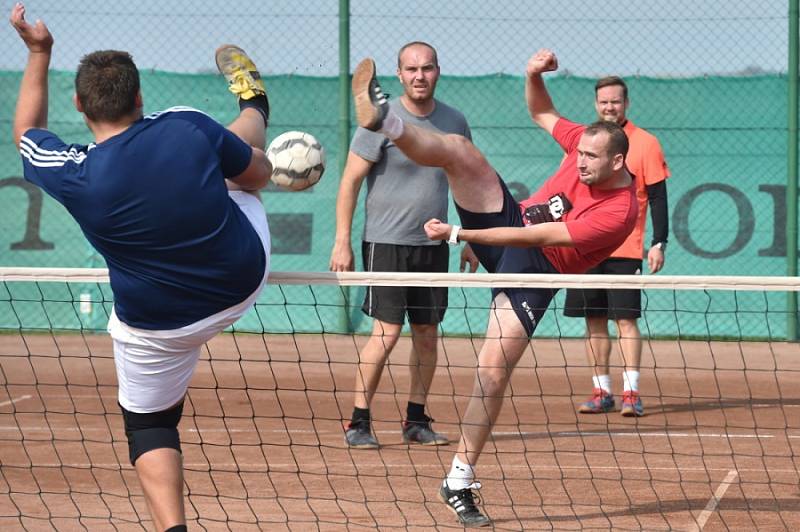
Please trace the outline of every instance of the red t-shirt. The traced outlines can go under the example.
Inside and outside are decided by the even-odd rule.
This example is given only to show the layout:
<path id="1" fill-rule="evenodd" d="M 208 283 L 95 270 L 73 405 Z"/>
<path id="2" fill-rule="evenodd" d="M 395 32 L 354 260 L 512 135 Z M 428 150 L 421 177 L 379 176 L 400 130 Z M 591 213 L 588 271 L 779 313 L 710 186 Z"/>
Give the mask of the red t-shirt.
<path id="1" fill-rule="evenodd" d="M 543 253 L 560 273 L 583 273 L 607 258 L 620 246 L 635 227 L 638 211 L 635 184 L 622 188 L 607 190 L 598 190 L 580 182 L 577 167 L 577 146 L 586 126 L 560 118 L 553 130 L 553 137 L 565 151 L 566 155 L 557 171 L 529 198 L 520 203 L 520 208 L 523 213 L 529 205 L 545 203 L 554 195 L 563 192 L 572 204 L 572 209 L 563 215 L 561 221 L 565 223 L 574 243 L 574 247 L 551 246 L 542 248 Z"/>

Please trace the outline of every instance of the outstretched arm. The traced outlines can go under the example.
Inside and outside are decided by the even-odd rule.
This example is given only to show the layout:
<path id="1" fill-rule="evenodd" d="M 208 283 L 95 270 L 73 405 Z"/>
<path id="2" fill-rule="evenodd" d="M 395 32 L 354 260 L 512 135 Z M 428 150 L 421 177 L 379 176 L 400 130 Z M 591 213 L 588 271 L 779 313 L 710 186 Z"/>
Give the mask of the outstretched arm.
<path id="1" fill-rule="evenodd" d="M 560 116 L 556 110 L 542 79 L 542 73 L 549 71 L 555 71 L 559 68 L 557 58 L 551 50 L 541 49 L 529 59 L 526 70 L 526 82 L 525 86 L 527 106 L 531 117 L 535 123 L 551 134 Z"/>
<path id="2" fill-rule="evenodd" d="M 572 238 L 565 224 L 560 222 L 547 222 L 524 227 L 496 227 L 484 229 L 461 229 L 457 236 L 459 241 L 494 246 L 529 247 L 555 246 L 568 247 L 574 246 Z M 437 219 L 430 219 L 424 226 L 427 236 L 432 240 L 446 240 L 450 238 L 453 226 L 442 222 Z"/>
<path id="3" fill-rule="evenodd" d="M 53 39 L 47 27 L 41 20 L 37 20 L 34 26 L 25 21 L 25 6 L 21 3 L 16 3 L 11 11 L 10 22 L 28 48 L 29 52 L 27 64 L 21 82 L 13 126 L 13 136 L 15 144 L 19 148 L 20 137 L 30 128 L 43 128 L 47 127 L 48 103 L 48 71 L 51 55 Z"/>

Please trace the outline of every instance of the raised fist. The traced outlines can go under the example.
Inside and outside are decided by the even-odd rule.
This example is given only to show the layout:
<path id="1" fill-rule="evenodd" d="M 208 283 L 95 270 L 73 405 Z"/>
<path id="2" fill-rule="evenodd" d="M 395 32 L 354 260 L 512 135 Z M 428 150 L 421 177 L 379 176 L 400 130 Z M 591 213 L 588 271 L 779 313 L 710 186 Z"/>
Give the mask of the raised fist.
<path id="1" fill-rule="evenodd" d="M 526 72 L 528 76 L 539 74 L 550 71 L 556 71 L 558 68 L 558 63 L 556 55 L 550 49 L 541 49 L 531 56 L 528 62 Z"/>

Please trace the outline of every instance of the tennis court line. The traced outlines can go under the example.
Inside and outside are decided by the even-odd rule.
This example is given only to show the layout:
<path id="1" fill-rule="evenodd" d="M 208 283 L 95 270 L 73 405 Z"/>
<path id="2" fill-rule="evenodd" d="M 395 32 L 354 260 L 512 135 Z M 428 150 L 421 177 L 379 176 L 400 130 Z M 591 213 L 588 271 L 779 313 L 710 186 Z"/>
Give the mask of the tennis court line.
<path id="1" fill-rule="evenodd" d="M 698 517 L 696 523 L 689 528 L 689 531 L 694 532 L 698 532 L 702 531 L 711 515 L 715 512 L 720 501 L 730 486 L 739 474 L 736 470 L 730 470 L 725 478 L 717 488 L 704 509 Z"/>
<path id="2" fill-rule="evenodd" d="M 611 471 L 616 472 L 637 471 L 649 471 L 695 473 L 726 472 L 730 475 L 731 471 L 747 473 L 779 473 L 796 474 L 796 469 L 769 469 L 745 468 L 737 470 L 731 470 L 727 467 L 715 467 L 639 466 L 613 466 L 529 465 L 525 464 L 517 465 L 506 464 L 501 466 L 487 464 L 481 467 L 481 471 L 492 471 L 511 470 L 530 471 L 532 467 L 535 471 Z M 272 462 L 268 463 L 226 462 L 213 460 L 200 462 L 184 462 L 184 468 L 203 471 L 212 461 L 216 469 L 237 469 L 241 472 L 246 473 L 269 471 L 275 473 L 288 473 L 304 474 L 310 471 L 297 471 L 298 462 Z M 71 462 L 67 464 L 60 462 L 36 463 L 32 467 L 59 469 L 87 469 L 92 468 L 128 470 L 134 469 L 125 459 L 118 462 Z M 440 462 L 425 463 L 421 462 L 407 463 L 383 463 L 372 465 L 361 464 L 358 468 L 367 470 L 404 469 L 430 470 L 441 466 Z M 31 467 L 30 463 L 17 464 L 9 462 L 3 466 L 14 467 Z M 722 495 L 730 487 L 725 485 Z M 315 465 L 308 461 L 304 466 Z M 722 483 L 716 490 L 721 489 Z M 592 480 L 583 478 L 578 480 Z M 709 504 L 714 500 L 715 494 Z"/>
<path id="3" fill-rule="evenodd" d="M 12 398 L 12 399 L 8 401 L 0 402 L 0 407 L 8 406 L 17 403 L 17 402 L 29 399 L 33 396 L 30 395 L 24 395 L 16 398 Z"/>
<path id="4" fill-rule="evenodd" d="M 109 382 L 91 385 L 102 391 L 95 393 L 83 391 L 89 386 L 73 384 L 68 386 L 73 386 L 82 390 L 78 391 L 65 393 L 57 393 L 45 394 L 49 397 L 60 398 L 96 398 L 105 395 L 116 398 L 117 382 Z M 769 403 L 760 403 L 756 402 L 748 404 L 719 401 L 718 405 L 723 408 L 773 408 L 777 407 L 782 408 L 800 408 L 800 399 L 792 397 L 793 398 L 775 398 L 775 401 L 791 401 L 793 402 Z M 40 386 L 44 386 L 63 389 L 65 385 L 61 384 L 27 384 L 13 383 L 14 385 L 31 387 Z M 582 400 L 583 396 L 574 395 L 576 396 L 564 396 L 561 398 L 573 401 Z M 711 399 L 711 397 L 696 397 L 689 398 L 697 401 Z M 194 390 L 201 391 L 209 391 L 209 388 L 191 388 Z M 654 407 L 652 415 L 662 414 Z M 664 404 L 663 407 L 676 406 L 669 404 Z M 552 398 L 555 396 L 549 395 L 542 396 Z M 759 398 L 755 400 L 766 400 L 763 398 Z M 245 389 L 238 389 L 235 391 L 242 391 Z M 666 414 L 670 412 L 662 412 Z"/>
<path id="5" fill-rule="evenodd" d="M 617 432 L 595 431 L 566 431 L 549 433 L 547 432 L 512 432 L 493 432 L 492 435 L 503 435 L 538 436 L 549 435 L 553 437 L 575 436 L 586 437 L 603 436 L 626 437 L 693 437 L 716 438 L 764 438 L 768 439 L 776 437 L 774 435 L 764 434 L 740 434 L 718 433 L 665 432 Z"/>
<path id="6" fill-rule="evenodd" d="M 613 437 L 634 437 L 638 438 L 651 437 L 674 438 L 712 438 L 735 439 L 774 439 L 779 436 L 773 434 L 715 433 L 667 432 L 610 432 L 590 431 L 586 432 L 576 431 L 548 432 L 493 431 L 490 436 L 495 437 L 515 436 L 526 437 L 594 437 L 606 436 Z M 107 432 L 109 427 L 47 427 L 37 426 L 21 427 L 17 425 L 0 425 L 0 432 L 18 431 L 23 430 L 29 433 L 48 432 L 80 432 L 87 433 L 100 431 Z M 193 427 L 181 428 L 184 433 L 206 433 L 210 434 L 223 433 L 253 433 L 253 428 L 207 428 L 197 429 Z M 299 434 L 338 434 L 339 431 L 292 429 L 277 429 L 263 430 L 257 431 L 262 433 Z M 399 435 L 402 431 L 394 430 L 376 430 L 375 434 L 388 435 Z M 782 434 L 783 438 L 800 439 L 800 434 Z M 14 401 L 26 399 L 31 396 L 22 396 Z"/>

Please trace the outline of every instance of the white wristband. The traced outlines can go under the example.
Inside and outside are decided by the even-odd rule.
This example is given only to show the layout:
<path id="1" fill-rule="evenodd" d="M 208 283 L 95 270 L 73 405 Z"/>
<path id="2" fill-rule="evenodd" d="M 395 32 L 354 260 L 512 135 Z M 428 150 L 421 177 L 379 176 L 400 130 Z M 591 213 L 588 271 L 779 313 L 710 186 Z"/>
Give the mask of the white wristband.
<path id="1" fill-rule="evenodd" d="M 457 225 L 453 225 L 450 234 L 448 241 L 447 239 L 448 244 L 453 245 L 459 245 L 458 234 L 461 229 L 461 226 Z"/>

